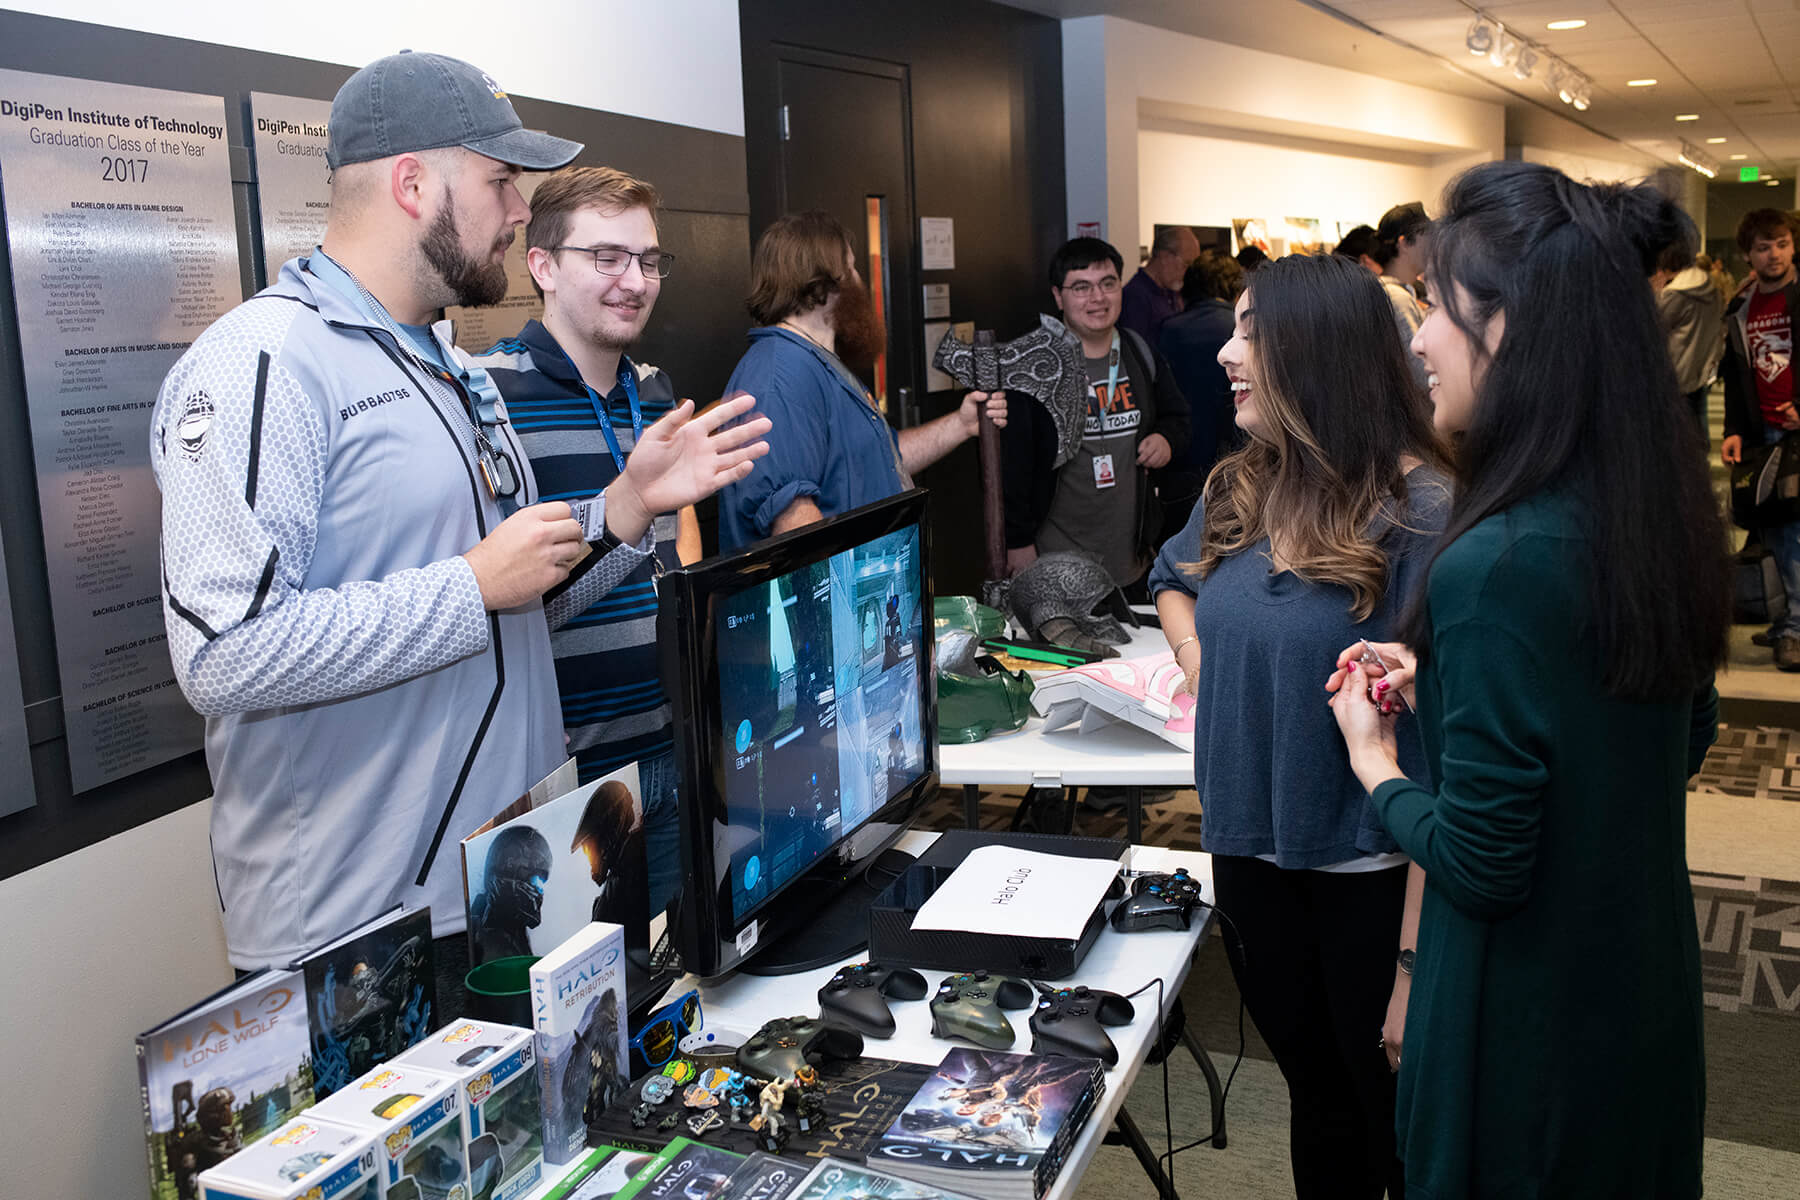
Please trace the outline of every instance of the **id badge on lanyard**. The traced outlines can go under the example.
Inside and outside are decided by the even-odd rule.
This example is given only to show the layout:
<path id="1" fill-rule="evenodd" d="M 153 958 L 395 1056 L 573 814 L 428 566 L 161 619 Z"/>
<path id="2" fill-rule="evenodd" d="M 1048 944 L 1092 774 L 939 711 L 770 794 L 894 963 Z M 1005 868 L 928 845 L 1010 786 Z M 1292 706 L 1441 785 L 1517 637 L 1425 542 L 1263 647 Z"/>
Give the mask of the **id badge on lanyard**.
<path id="1" fill-rule="evenodd" d="M 1106 433 L 1106 417 L 1113 404 L 1118 384 L 1121 354 L 1119 335 L 1115 329 L 1109 354 L 1106 390 L 1103 397 L 1093 398 L 1093 385 L 1090 385 L 1090 411 L 1095 423 L 1094 435 L 1104 437 Z M 1096 454 L 1092 456 L 1093 483 L 1096 490 L 1110 489 L 1118 483 L 1113 454 Z"/>

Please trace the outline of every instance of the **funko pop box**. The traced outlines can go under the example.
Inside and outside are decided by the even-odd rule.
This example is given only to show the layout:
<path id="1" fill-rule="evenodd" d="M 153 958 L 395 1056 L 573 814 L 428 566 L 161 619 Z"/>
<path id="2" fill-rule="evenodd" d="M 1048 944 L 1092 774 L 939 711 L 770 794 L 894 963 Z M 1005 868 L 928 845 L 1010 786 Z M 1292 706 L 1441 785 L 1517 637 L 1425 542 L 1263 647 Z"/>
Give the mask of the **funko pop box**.
<path id="1" fill-rule="evenodd" d="M 198 1177 L 199 1200 L 376 1200 L 378 1193 L 377 1151 L 371 1134 L 313 1118 L 310 1114 L 293 1118 Z"/>
<path id="2" fill-rule="evenodd" d="M 380 1200 L 469 1200 L 472 1194 L 466 1170 L 467 1148 L 463 1133 L 461 1090 L 455 1078 L 392 1061 L 380 1065 L 316 1105 L 306 1115 L 346 1126 L 373 1135 L 376 1149 Z"/>
<path id="3" fill-rule="evenodd" d="M 544 1167 L 541 1102 L 535 1063 L 535 1040 L 532 1030 L 466 1019 L 453 1022 L 402 1053 L 394 1062 L 454 1078 L 461 1089 L 464 1139 L 467 1148 L 466 1173 L 472 1195 L 507 1200 L 524 1194 L 541 1180 Z"/>

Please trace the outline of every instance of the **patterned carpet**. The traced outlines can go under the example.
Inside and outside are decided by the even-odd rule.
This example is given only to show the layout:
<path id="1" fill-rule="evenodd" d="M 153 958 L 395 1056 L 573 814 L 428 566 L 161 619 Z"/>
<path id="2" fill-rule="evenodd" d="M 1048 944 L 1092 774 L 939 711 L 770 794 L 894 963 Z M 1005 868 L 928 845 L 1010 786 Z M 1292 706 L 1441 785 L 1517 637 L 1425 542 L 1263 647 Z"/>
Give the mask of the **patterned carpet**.
<path id="1" fill-rule="evenodd" d="M 1793 730 L 1769 727 L 1737 727 L 1722 725 L 1701 771 L 1690 783 L 1694 791 L 1800 802 L 1800 734 Z"/>
<path id="2" fill-rule="evenodd" d="M 1700 935 L 1705 1003 L 1723 1012 L 1760 1012 L 1800 1018 L 1800 883 L 1698 874 L 1692 876 L 1697 921 Z"/>

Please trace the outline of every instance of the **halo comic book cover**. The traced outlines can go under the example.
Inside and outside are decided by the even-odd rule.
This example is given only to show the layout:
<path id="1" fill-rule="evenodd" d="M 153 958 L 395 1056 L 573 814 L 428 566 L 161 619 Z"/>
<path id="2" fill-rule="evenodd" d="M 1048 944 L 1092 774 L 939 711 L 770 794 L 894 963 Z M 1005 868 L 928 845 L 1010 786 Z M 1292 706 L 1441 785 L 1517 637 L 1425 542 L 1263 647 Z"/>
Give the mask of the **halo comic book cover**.
<path id="1" fill-rule="evenodd" d="M 304 976 L 315 1095 L 320 1100 L 423 1039 L 437 1023 L 433 953 L 429 908 L 406 911 L 395 909 L 302 958 L 297 967 Z"/>

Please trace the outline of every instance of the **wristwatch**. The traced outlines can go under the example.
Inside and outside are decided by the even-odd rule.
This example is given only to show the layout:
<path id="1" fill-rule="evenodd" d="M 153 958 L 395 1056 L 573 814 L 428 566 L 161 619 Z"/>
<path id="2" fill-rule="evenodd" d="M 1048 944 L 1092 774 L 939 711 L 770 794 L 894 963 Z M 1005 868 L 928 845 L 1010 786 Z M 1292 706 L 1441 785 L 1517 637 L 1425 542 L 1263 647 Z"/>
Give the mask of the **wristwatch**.
<path id="1" fill-rule="evenodd" d="M 1397 964 L 1400 970 L 1409 976 L 1413 975 L 1416 955 L 1416 951 L 1411 948 L 1400 949 L 1397 960 Z"/>

